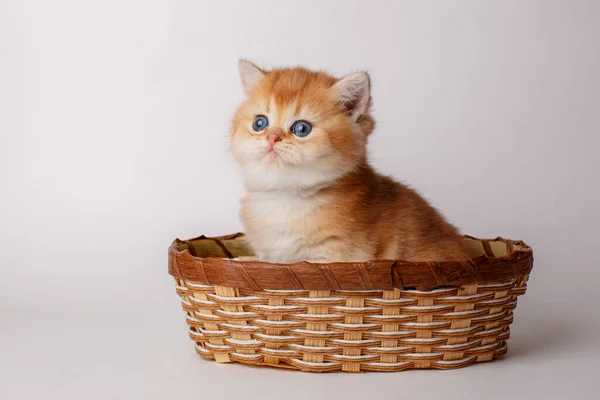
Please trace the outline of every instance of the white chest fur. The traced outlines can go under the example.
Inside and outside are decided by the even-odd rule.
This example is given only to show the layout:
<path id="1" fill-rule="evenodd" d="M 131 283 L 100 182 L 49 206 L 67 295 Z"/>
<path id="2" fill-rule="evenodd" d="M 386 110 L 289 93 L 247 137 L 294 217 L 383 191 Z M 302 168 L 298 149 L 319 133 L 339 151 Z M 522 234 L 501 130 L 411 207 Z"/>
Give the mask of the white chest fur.
<path id="1" fill-rule="evenodd" d="M 310 258 L 310 242 L 315 239 L 310 235 L 317 227 L 313 225 L 319 220 L 318 216 L 322 213 L 328 202 L 327 196 L 312 194 L 301 194 L 297 192 L 279 191 L 249 193 L 243 201 L 242 216 L 249 242 L 260 259 L 272 262 L 295 262 Z"/>

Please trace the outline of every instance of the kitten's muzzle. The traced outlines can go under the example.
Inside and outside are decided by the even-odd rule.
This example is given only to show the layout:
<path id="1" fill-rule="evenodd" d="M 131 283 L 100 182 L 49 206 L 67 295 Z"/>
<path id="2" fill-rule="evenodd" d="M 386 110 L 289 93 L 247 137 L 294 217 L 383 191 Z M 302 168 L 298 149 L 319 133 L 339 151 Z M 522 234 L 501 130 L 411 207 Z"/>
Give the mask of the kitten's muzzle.
<path id="1" fill-rule="evenodd" d="M 267 134 L 266 138 L 269 144 L 269 150 L 273 150 L 275 143 L 281 141 L 283 137 L 282 136 L 280 133 L 281 132 L 271 132 Z"/>

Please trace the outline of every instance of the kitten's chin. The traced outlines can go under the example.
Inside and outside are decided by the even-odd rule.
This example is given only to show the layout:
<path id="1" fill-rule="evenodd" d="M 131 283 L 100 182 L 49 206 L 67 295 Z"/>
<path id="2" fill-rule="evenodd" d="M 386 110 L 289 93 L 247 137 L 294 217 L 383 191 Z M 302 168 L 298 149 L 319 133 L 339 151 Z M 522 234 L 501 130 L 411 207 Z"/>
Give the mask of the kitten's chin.
<path id="1" fill-rule="evenodd" d="M 322 170 L 289 165 L 276 158 L 277 159 L 273 159 L 249 162 L 243 165 L 241 169 L 245 185 L 247 190 L 256 191 L 289 190 L 298 190 L 309 189 L 320 186 L 326 186 L 350 172 L 352 168 L 340 168 L 329 170 Z M 270 154 L 266 156 L 270 159 Z"/>

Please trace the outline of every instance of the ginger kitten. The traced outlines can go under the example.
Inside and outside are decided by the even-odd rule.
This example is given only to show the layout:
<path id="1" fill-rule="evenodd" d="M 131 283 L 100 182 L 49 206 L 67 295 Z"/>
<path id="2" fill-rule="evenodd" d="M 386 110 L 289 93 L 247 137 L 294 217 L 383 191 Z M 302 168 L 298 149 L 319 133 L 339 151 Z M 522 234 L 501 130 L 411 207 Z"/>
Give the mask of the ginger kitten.
<path id="1" fill-rule="evenodd" d="M 355 262 L 382 259 L 401 259 L 414 261 L 466 259 L 463 240 L 455 228 L 451 225 L 415 191 L 385 176 L 380 175 L 368 164 L 366 146 L 375 124 L 369 113 L 371 101 L 369 76 L 362 71 L 340 79 L 302 68 L 263 70 L 243 59 L 238 65 L 246 99 L 235 114 L 232 126 L 231 151 L 241 168 L 247 193 L 242 202 L 241 215 L 249 243 L 260 260 L 287 264 L 302 261 L 325 263 L 337 261 Z"/>

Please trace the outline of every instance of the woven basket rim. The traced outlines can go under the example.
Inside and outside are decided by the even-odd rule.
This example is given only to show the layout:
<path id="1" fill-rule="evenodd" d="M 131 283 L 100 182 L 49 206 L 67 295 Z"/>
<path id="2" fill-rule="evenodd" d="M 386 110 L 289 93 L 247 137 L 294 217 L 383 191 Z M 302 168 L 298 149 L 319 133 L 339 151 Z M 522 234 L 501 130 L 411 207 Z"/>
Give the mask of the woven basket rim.
<path id="1" fill-rule="evenodd" d="M 206 285 L 215 285 L 254 290 L 368 290 L 413 289 L 424 291 L 445 287 L 456 287 L 469 284 L 503 284 L 517 280 L 526 279 L 533 267 L 533 250 L 521 240 L 511 240 L 500 237 L 493 239 L 479 239 L 465 234 L 465 238 L 481 242 L 486 253 L 468 260 L 433 262 L 414 262 L 403 260 L 374 260 L 363 262 L 345 262 L 321 263 L 299 262 L 291 264 L 282 264 L 259 261 L 244 261 L 215 256 L 199 257 L 192 255 L 188 249 L 180 249 L 180 244 L 204 240 L 216 242 L 227 252 L 221 241 L 245 238 L 243 232 L 229 235 L 209 237 L 203 235 L 187 240 L 175 239 L 169 248 L 169 273 L 173 276 Z M 500 242 L 506 244 L 506 255 L 495 257 L 489 245 L 493 242 Z"/>

